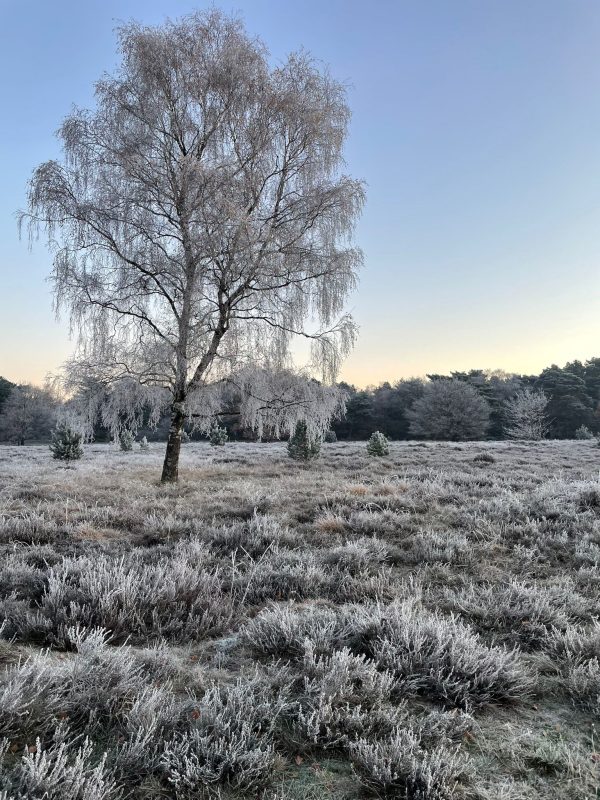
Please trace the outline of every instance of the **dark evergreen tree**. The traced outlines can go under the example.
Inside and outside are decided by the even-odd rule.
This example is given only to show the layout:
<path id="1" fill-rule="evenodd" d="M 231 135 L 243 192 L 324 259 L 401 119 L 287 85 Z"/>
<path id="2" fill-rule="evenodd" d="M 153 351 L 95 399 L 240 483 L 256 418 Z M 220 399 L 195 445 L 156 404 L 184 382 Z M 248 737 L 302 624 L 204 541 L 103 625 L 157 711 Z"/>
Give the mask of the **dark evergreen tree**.
<path id="1" fill-rule="evenodd" d="M 68 426 L 63 424 L 58 426 L 53 433 L 50 448 L 53 458 L 58 460 L 67 461 L 77 460 L 81 458 L 83 454 L 83 450 L 81 444 L 82 438 L 81 434 L 75 432 Z"/>
<path id="2" fill-rule="evenodd" d="M 373 390 L 373 425 L 375 429 L 381 432 L 391 439 L 409 439 L 409 429 L 410 423 L 406 414 L 415 402 L 423 395 L 424 382 L 420 379 L 400 380 L 392 386 L 387 382 Z"/>
<path id="3" fill-rule="evenodd" d="M 585 362 L 585 371 L 583 377 L 586 385 L 587 393 L 596 408 L 600 402 L 600 358 L 592 358 Z"/>
<path id="4" fill-rule="evenodd" d="M 320 440 L 310 436 L 306 422 L 302 420 L 296 423 L 294 434 L 289 439 L 287 448 L 289 456 L 293 459 L 307 461 L 318 457 L 320 450 Z"/>
<path id="5" fill-rule="evenodd" d="M 594 415 L 595 402 L 589 394 L 584 377 L 578 375 L 580 362 L 575 362 L 574 367 L 575 371 L 553 365 L 542 372 L 535 384 L 535 388 L 543 390 L 549 398 L 547 413 L 550 423 L 549 436 L 553 438 L 574 438 L 576 430 L 583 425 L 588 427 L 594 431 L 598 430 L 598 422 Z"/>
<path id="6" fill-rule="evenodd" d="M 371 391 L 365 390 L 358 391 L 354 386 L 343 383 L 339 385 L 345 390 L 347 396 L 346 413 L 343 419 L 335 421 L 332 427 L 339 439 L 366 439 L 376 428 L 373 418 L 373 395 Z"/>
<path id="7" fill-rule="evenodd" d="M 2 407 L 4 403 L 8 398 L 11 392 L 15 385 L 0 375 L 0 414 L 2 411 Z"/>

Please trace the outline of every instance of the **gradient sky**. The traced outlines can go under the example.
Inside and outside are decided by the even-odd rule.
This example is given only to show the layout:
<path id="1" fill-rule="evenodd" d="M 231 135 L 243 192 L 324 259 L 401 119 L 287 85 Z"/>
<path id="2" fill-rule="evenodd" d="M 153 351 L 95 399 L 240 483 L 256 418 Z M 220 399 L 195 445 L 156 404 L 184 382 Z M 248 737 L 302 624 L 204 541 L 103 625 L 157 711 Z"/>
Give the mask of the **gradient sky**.
<path id="1" fill-rule="evenodd" d="M 368 183 L 367 205 L 357 233 L 366 261 L 359 288 L 349 304 L 361 328 L 358 344 L 341 377 L 362 386 L 407 376 L 469 368 L 497 368 L 533 373 L 552 363 L 600 354 L 600 1 L 591 0 L 240 0 L 216 4 L 227 11 L 240 11 L 250 32 L 262 36 L 276 61 L 301 45 L 328 64 L 336 77 L 348 83 L 353 117 L 346 154 L 349 172 Z M 56 370 L 72 350 L 67 321 L 54 320 L 49 283 L 50 258 L 40 241 L 31 252 L 18 236 L 14 212 L 24 206 L 27 180 L 37 163 L 60 155 L 54 132 L 72 104 L 92 105 L 94 81 L 117 63 L 114 26 L 131 18 L 154 24 L 210 4 L 177 0 L 0 0 L 0 374 L 16 381 L 41 381 L 48 371 Z"/>

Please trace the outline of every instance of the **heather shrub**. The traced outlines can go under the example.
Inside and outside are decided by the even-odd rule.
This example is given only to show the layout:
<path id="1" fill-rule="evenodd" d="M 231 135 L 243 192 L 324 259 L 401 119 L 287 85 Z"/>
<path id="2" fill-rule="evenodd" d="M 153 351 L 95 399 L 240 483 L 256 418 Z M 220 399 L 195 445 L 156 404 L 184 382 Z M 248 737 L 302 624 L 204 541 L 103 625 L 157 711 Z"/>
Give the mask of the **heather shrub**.
<path id="1" fill-rule="evenodd" d="M 140 440 L 139 445 L 139 447 L 141 451 L 146 452 L 150 450 L 150 446 L 146 436 L 145 436 Z"/>
<path id="2" fill-rule="evenodd" d="M 74 431 L 66 425 L 59 425 L 53 432 L 50 447 L 53 459 L 69 462 L 75 460 L 79 460 L 83 455 L 83 449 L 81 445 L 82 439 L 81 434 Z"/>
<path id="3" fill-rule="evenodd" d="M 462 794 L 462 785 L 466 777 L 465 761 L 456 750 L 442 744 L 430 750 L 424 749 L 417 733 L 409 728 L 400 728 L 387 738 L 373 742 L 363 739 L 350 745 L 350 756 L 358 779 L 367 787 L 381 796 L 411 798 L 415 800 L 457 800 Z"/>
<path id="4" fill-rule="evenodd" d="M 313 643 L 307 639 L 305 646 L 301 669 L 303 677 L 303 691 L 310 696 L 321 694 L 335 698 L 339 701 L 360 705 L 365 708 L 373 708 L 389 701 L 396 682 L 392 674 L 384 670 L 379 670 L 376 664 L 363 655 L 355 655 L 347 648 L 334 651 L 329 655 L 321 655 L 316 651 Z"/>
<path id="5" fill-rule="evenodd" d="M 391 734 L 404 719 L 403 709 L 392 705 L 385 708 L 368 709 L 346 702 L 338 702 L 335 697 L 331 697 L 324 694 L 319 694 L 314 697 L 306 700 L 299 706 L 294 723 L 294 729 L 302 742 L 325 749 L 333 749 L 338 750 L 347 749 L 350 743 L 359 740 L 365 736 L 369 739 Z"/>
<path id="6" fill-rule="evenodd" d="M 212 686 L 198 704 L 194 725 L 190 730 L 176 736 L 166 744 L 161 759 L 161 769 L 166 779 L 176 790 L 178 798 L 194 800 L 207 787 L 225 786 L 235 791 L 255 792 L 269 782 L 276 760 L 274 737 L 281 718 L 288 706 L 284 690 L 276 695 L 264 681 L 255 676 L 248 680 L 238 680 L 233 686 Z"/>
<path id="7" fill-rule="evenodd" d="M 563 631 L 553 630 L 547 638 L 545 648 L 560 676 L 560 688 L 578 705 L 596 714 L 600 713 L 600 624 L 596 620 L 590 629 L 583 629 L 572 626 Z"/>
<path id="8" fill-rule="evenodd" d="M 47 735 L 58 723 L 58 715 L 60 708 L 60 697 L 51 691 L 56 687 L 58 675 L 52 671 L 49 657 L 39 654 L 19 664 L 6 667 L 0 675 L 0 737 L 5 737 L 11 741 L 20 740 L 24 743 L 38 735 Z"/>
<path id="9" fill-rule="evenodd" d="M 576 429 L 575 434 L 575 438 L 578 440 L 590 440 L 594 438 L 593 432 L 585 425 L 582 425 Z"/>
<path id="10" fill-rule="evenodd" d="M 39 740 L 10 766 L 3 764 L 10 744 L 8 740 L 0 743 L 0 799 L 5 800 L 121 800 L 123 794 L 112 772 L 106 765 L 106 753 L 98 759 L 93 743 L 86 737 L 81 744 L 60 740 L 60 735 L 57 742 L 45 748 Z"/>
<path id="11" fill-rule="evenodd" d="M 73 733 L 104 733 L 115 728 L 123 734 L 133 734 L 143 727 L 156 732 L 174 724 L 176 716 L 174 699 L 167 685 L 161 689 L 152 686 L 150 673 L 128 648 L 112 648 L 107 646 L 107 633 L 99 629 L 89 631 L 74 626 L 65 633 L 75 654 L 66 659 L 58 660 L 47 652 L 38 653 L 24 661 L 8 667 L 0 677 L 0 735 L 23 744 L 38 736 L 44 744 L 60 721 L 66 721 Z"/>
<path id="12" fill-rule="evenodd" d="M 544 649 L 559 666 L 564 669 L 569 669 L 583 664 L 594 659 L 600 659 L 600 623 L 595 621 L 590 628 L 584 629 L 574 625 L 570 626 L 565 630 L 552 629 L 546 637 Z"/>
<path id="13" fill-rule="evenodd" d="M 412 564 L 449 563 L 457 562 L 465 564 L 471 561 L 473 554 L 472 545 L 464 534 L 454 531 L 442 532 L 426 530 L 417 533 L 398 546 L 395 556 L 395 561 L 403 563 Z"/>
<path id="14" fill-rule="evenodd" d="M 210 547 L 217 555 L 230 557 L 232 553 L 240 553 L 252 559 L 259 559 L 270 550 L 280 547 L 290 549 L 296 548 L 303 543 L 302 538 L 280 523 L 277 519 L 255 513 L 248 521 L 229 524 L 210 529 L 204 534 Z"/>
<path id="15" fill-rule="evenodd" d="M 237 590 L 243 591 L 246 602 L 254 604 L 268 600 L 300 600 L 327 596 L 332 582 L 331 577 L 310 553 L 293 551 L 280 550 L 269 553 L 268 558 L 254 565 L 246 572 L 239 574 L 235 583 Z"/>
<path id="16" fill-rule="evenodd" d="M 540 647 L 545 641 L 550 630 L 556 628 L 564 630 L 571 620 L 560 600 L 542 587 L 535 585 L 530 586 L 513 581 L 505 585 L 485 584 L 481 585 L 469 584 L 456 589 L 447 589 L 434 602 L 467 618 L 480 632 L 492 635 L 505 641 L 532 650 Z"/>
<path id="17" fill-rule="evenodd" d="M 337 647 L 342 647 L 350 631 L 350 627 L 342 612 L 337 613 L 331 608 L 316 606 L 296 610 L 293 605 L 272 607 L 263 611 L 242 628 L 242 641 L 256 654 L 266 656 L 283 656 L 296 659 L 304 656 L 307 639 L 316 654 L 329 653 Z"/>
<path id="18" fill-rule="evenodd" d="M 290 457 L 295 460 L 304 461 L 308 461 L 318 457 L 320 450 L 320 441 L 309 434 L 307 423 L 301 420 L 296 423 L 294 432 L 288 441 L 287 450 Z"/>
<path id="19" fill-rule="evenodd" d="M 191 561 L 184 551 L 163 559 L 146 564 L 135 558 L 128 560 L 103 556 L 68 559 L 48 571 L 47 586 L 39 606 L 39 613 L 52 622 L 56 644 L 60 644 L 61 636 L 67 626 L 77 624 L 87 627 L 101 627 L 109 630 L 115 642 L 129 639 L 134 642 L 163 638 L 174 641 L 198 640 L 226 629 L 234 614 L 234 598 L 224 592 L 221 576 L 218 570 L 204 570 Z"/>
<path id="20" fill-rule="evenodd" d="M 320 557 L 323 563 L 329 566 L 334 566 L 352 575 L 360 573 L 364 574 L 371 569 L 378 569 L 388 559 L 388 547 L 384 542 L 376 537 L 362 537 L 357 539 L 349 541 L 342 545 L 325 550 Z"/>
<path id="21" fill-rule="evenodd" d="M 490 453 L 484 452 L 485 453 L 480 453 L 473 458 L 473 462 L 476 463 L 487 464 L 491 464 L 495 463 L 496 459 Z"/>
<path id="22" fill-rule="evenodd" d="M 370 456 L 385 456 L 389 454 L 389 444 L 386 436 L 378 431 L 371 435 L 367 443 L 367 451 Z"/>
<path id="23" fill-rule="evenodd" d="M 337 441 L 337 436 L 335 432 L 335 431 L 330 429 L 326 431 L 324 435 L 323 440 L 325 443 L 336 443 Z"/>
<path id="24" fill-rule="evenodd" d="M 346 747 L 350 741 L 355 741 L 363 737 L 373 737 L 391 733 L 403 719 L 406 713 L 403 705 L 389 705 L 390 697 L 395 681 L 391 674 L 377 669 L 376 665 L 365 657 L 352 654 L 347 648 L 333 652 L 330 657 L 316 654 L 313 644 L 307 640 L 302 665 L 302 686 L 298 688 L 301 697 L 296 714 L 295 728 L 302 738 L 312 744 L 328 748 Z"/>
<path id="25" fill-rule="evenodd" d="M 336 603 L 361 603 L 369 601 L 388 602 L 397 597 L 399 590 L 393 570 L 388 567 L 381 567 L 374 572 L 370 569 L 362 572 L 349 573 L 339 568 L 334 568 L 329 574 L 329 598 Z"/>
<path id="26" fill-rule="evenodd" d="M 600 662 L 597 657 L 570 668 L 563 676 L 562 687 L 573 700 L 578 705 L 592 712 L 596 715 L 600 714 Z"/>
<path id="27" fill-rule="evenodd" d="M 355 652 L 364 652 L 376 661 L 380 668 L 387 669 L 396 677 L 402 693 L 435 698 L 446 705 L 467 709 L 496 702 L 504 703 L 517 701 L 532 689 L 532 679 L 521 663 L 519 653 L 498 647 L 488 647 L 465 625 L 452 617 L 448 618 L 428 611 L 409 601 L 383 606 L 357 608 L 350 645 Z"/>

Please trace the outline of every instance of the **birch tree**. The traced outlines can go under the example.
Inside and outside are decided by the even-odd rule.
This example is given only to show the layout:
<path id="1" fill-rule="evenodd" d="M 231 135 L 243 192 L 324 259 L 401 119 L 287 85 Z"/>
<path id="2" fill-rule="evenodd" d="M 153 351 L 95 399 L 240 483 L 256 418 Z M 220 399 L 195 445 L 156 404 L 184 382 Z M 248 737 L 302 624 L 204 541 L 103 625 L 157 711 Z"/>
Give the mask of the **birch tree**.
<path id="1" fill-rule="evenodd" d="M 524 388 L 505 404 L 505 434 L 511 439 L 535 441 L 543 439 L 547 434 L 550 423 L 547 414 L 549 399 L 543 391 Z"/>
<path id="2" fill-rule="evenodd" d="M 341 172 L 349 112 L 344 87 L 303 53 L 291 54 L 282 66 L 272 67 L 263 43 L 250 37 L 239 20 L 211 10 L 154 28 L 131 23 L 119 29 L 121 68 L 97 82 L 94 110 L 75 109 L 58 131 L 65 158 L 39 165 L 31 181 L 26 219 L 32 232 L 44 230 L 54 252 L 53 277 L 57 309 L 67 308 L 79 342 L 74 364 L 89 384 L 90 376 L 106 385 L 121 381 L 139 397 L 143 389 L 169 400 L 171 422 L 161 480 L 177 481 L 181 434 L 185 419 L 202 411 L 216 385 L 242 370 L 290 368 L 291 343 L 299 336 L 311 341 L 311 369 L 318 367 L 323 383 L 333 382 L 341 360 L 352 345 L 355 325 L 343 309 L 362 257 L 352 242 L 353 229 L 364 201 L 363 184 Z M 251 399 L 253 409 L 276 402 L 283 417 L 293 401 L 262 397 L 259 389 Z M 302 414 L 311 412 L 301 400 Z"/>

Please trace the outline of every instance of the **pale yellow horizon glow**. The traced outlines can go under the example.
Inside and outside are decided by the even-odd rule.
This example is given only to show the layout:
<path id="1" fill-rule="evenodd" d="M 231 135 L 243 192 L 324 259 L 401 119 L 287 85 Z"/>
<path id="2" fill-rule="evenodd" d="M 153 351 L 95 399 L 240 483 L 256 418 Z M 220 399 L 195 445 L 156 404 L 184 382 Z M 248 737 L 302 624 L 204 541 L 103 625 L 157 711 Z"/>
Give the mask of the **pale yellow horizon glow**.
<path id="1" fill-rule="evenodd" d="M 370 336 L 360 337 L 353 352 L 344 363 L 339 379 L 360 388 L 378 385 L 387 381 L 393 383 L 403 378 L 424 377 L 428 374 L 448 374 L 452 371 L 466 371 L 473 369 L 501 370 L 510 373 L 535 375 L 552 364 L 563 365 L 574 360 L 584 361 L 600 354 L 600 323 L 590 327 L 584 323 L 579 328 L 572 329 L 558 341 L 553 338 L 531 340 L 520 345 L 517 340 L 510 347 L 486 346 L 484 341 L 459 349 L 456 342 L 440 341 L 437 351 L 431 342 L 417 348 L 408 341 L 404 346 L 394 347 L 394 333 L 390 330 L 387 347 L 378 351 Z M 7 341 L 0 344 L 0 375 L 15 383 L 31 383 L 42 385 L 49 375 L 56 374 L 72 353 L 75 346 L 65 333 L 64 326 L 50 319 L 46 337 L 38 329 L 32 337 L 33 330 L 20 342 L 17 350 Z"/>

